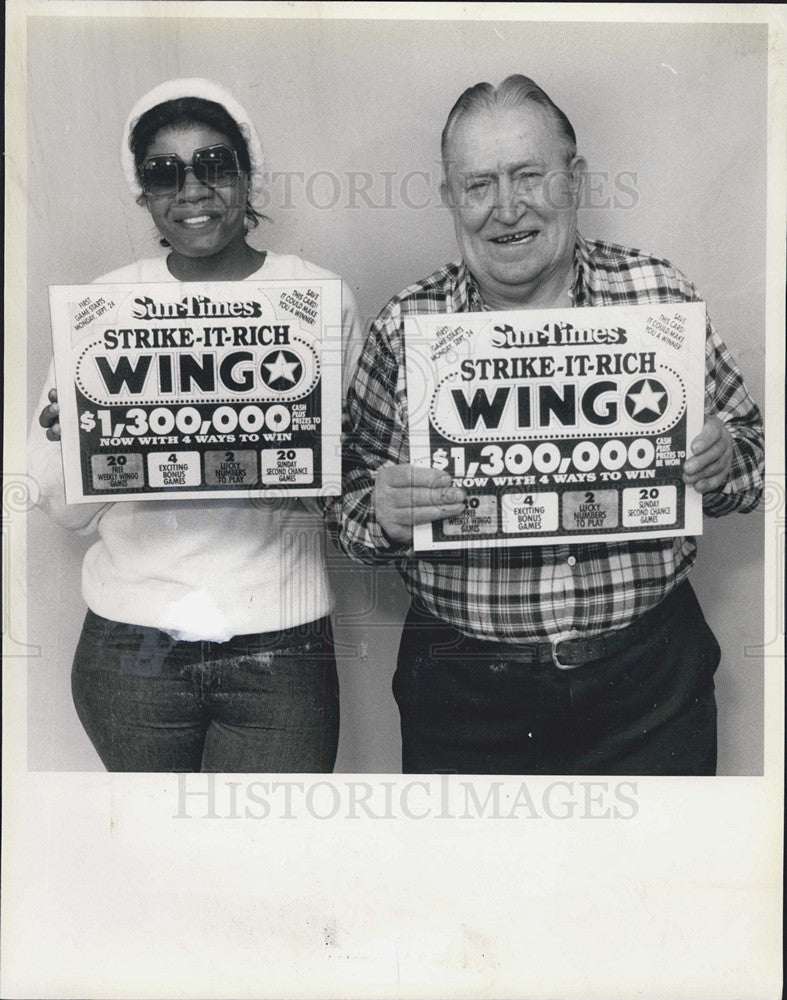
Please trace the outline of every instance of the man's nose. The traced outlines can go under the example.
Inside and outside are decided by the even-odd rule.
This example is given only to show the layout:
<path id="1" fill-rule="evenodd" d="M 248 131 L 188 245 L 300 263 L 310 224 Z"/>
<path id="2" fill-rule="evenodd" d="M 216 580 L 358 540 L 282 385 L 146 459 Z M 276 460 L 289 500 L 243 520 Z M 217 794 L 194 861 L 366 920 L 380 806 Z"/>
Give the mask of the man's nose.
<path id="1" fill-rule="evenodd" d="M 525 209 L 525 200 L 517 189 L 517 185 L 505 175 L 498 180 L 495 212 L 499 221 L 509 224 L 516 222 L 521 216 Z"/>

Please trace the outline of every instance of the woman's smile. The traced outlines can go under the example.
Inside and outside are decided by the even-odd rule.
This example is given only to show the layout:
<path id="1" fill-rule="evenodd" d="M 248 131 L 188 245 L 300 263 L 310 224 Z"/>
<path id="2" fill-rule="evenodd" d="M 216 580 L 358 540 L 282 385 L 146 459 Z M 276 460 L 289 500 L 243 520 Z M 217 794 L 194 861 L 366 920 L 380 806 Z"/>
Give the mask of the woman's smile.
<path id="1" fill-rule="evenodd" d="M 188 226 L 195 226 L 210 222 L 213 217 L 208 215 L 198 215 L 200 216 L 186 217 L 181 220 L 179 220 Z"/>

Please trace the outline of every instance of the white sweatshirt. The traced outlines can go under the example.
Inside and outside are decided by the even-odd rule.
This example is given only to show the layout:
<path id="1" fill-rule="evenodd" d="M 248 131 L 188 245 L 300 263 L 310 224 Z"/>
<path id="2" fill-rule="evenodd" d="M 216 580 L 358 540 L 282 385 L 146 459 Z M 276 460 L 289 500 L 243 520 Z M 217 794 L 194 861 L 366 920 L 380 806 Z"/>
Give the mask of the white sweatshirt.
<path id="1" fill-rule="evenodd" d="M 127 501 L 105 504 L 65 504 L 60 442 L 49 442 L 37 419 L 55 382 L 52 364 L 32 421 L 28 445 L 29 472 L 40 484 L 40 505 L 57 523 L 86 534 L 97 530 L 98 539 L 85 556 L 82 569 L 82 594 L 90 610 L 104 618 L 160 629 L 184 639 L 225 641 L 234 635 L 286 629 L 321 618 L 330 612 L 333 603 L 324 559 L 325 531 L 314 504 L 309 511 L 298 499 L 203 499 L 178 501 Z M 298 257 L 268 253 L 264 264 L 246 280 L 332 278 L 337 276 Z M 346 285 L 342 285 L 345 393 L 361 348 L 361 328 L 355 299 Z M 142 260 L 101 277 L 98 283 L 173 281 L 164 257 Z"/>

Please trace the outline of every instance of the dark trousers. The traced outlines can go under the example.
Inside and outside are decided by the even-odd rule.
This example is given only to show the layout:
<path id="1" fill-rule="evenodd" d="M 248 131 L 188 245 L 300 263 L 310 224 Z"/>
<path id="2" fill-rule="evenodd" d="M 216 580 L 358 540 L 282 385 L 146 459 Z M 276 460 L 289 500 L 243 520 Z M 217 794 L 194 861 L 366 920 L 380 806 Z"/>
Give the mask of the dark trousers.
<path id="1" fill-rule="evenodd" d="M 651 631 L 615 655 L 564 670 L 550 662 L 526 661 L 512 645 L 510 657 L 500 651 L 500 645 L 469 638 L 440 620 L 411 608 L 404 627 L 392 689 L 400 709 L 404 773 L 678 775 L 713 775 L 716 767 L 716 710 L 713 677 L 721 652 L 689 584 L 683 583 Z"/>
<path id="2" fill-rule="evenodd" d="M 339 726 L 339 691 L 330 622 L 328 618 L 280 632 L 236 636 L 224 643 L 178 641 L 158 630 L 107 620 L 88 611 L 72 669 L 72 691 L 79 718 L 108 771 L 331 772 L 335 761 Z"/>

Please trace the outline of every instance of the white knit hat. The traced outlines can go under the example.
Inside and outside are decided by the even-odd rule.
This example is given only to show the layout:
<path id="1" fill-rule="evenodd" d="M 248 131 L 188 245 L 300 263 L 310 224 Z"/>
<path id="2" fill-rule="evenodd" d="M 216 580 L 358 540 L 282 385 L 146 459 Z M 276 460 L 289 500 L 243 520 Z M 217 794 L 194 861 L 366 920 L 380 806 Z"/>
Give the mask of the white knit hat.
<path id="1" fill-rule="evenodd" d="M 240 128 L 247 141 L 251 167 L 250 200 L 259 194 L 263 187 L 264 156 L 258 133 L 247 112 L 228 90 L 213 82 L 202 78 L 169 80 L 155 87 L 141 98 L 131 110 L 124 126 L 120 152 L 123 171 L 128 185 L 136 200 L 143 194 L 129 143 L 130 133 L 137 120 L 147 111 L 162 103 L 186 97 L 198 97 L 221 104 Z"/>

